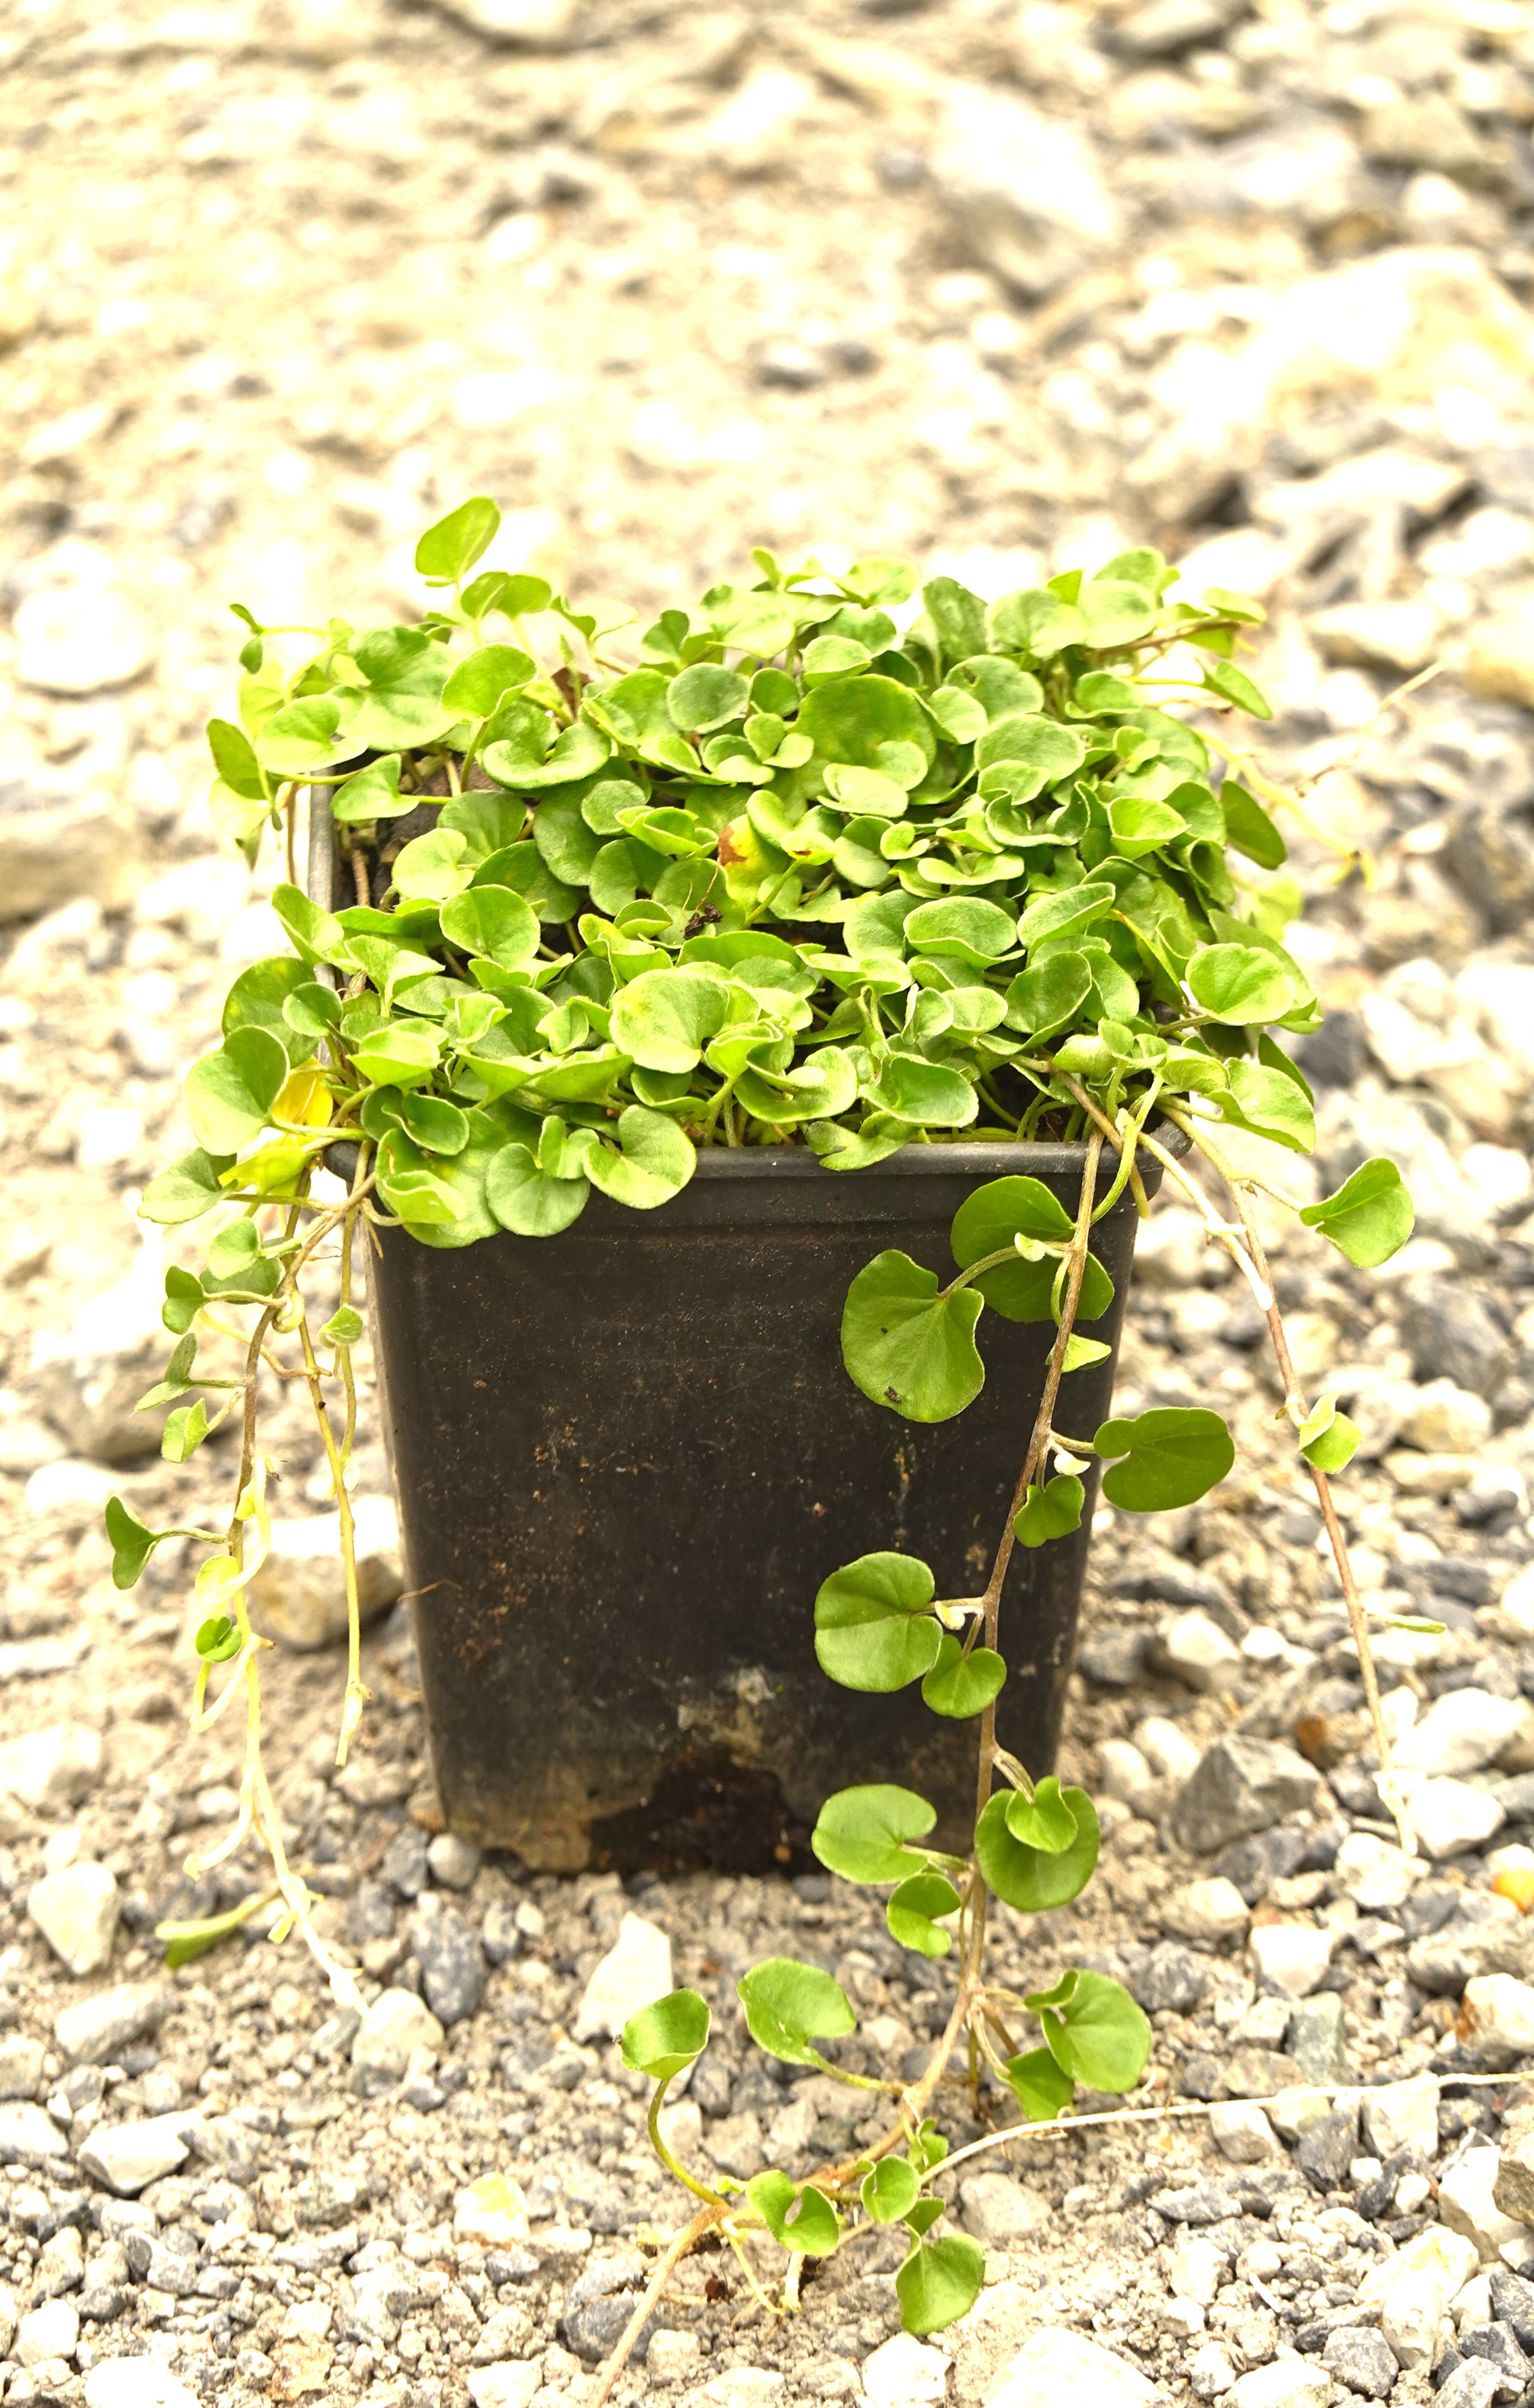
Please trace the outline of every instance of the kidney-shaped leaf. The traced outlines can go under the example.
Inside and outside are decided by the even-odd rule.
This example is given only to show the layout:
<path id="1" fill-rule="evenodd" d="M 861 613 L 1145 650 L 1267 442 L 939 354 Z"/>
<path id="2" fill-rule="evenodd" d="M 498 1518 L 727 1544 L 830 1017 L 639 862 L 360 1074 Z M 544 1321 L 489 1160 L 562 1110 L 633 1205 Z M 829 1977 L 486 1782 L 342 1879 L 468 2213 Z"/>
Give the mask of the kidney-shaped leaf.
<path id="1" fill-rule="evenodd" d="M 898 1884 L 886 1903 L 886 1922 L 892 1937 L 902 1946 L 935 1959 L 948 1954 L 952 1946 L 952 1934 L 941 1927 L 939 1918 L 956 1914 L 960 1904 L 958 1893 L 947 1877 L 931 1869 L 912 1874 Z"/>
<path id="2" fill-rule="evenodd" d="M 1149 2057 L 1152 2031 L 1146 2015 L 1125 1989 L 1111 1978 L 1090 1971 L 1071 1971 L 1050 1992 L 1030 1994 L 1024 2003 L 1039 2017 L 1048 2048 L 1064 2073 L 1097 2090 L 1118 2093 L 1130 2089 L 1139 2079 Z"/>
<path id="3" fill-rule="evenodd" d="M 840 2237 L 840 2224 L 834 2207 L 823 2192 L 810 2184 L 799 2188 L 782 2171 L 769 2170 L 753 2178 L 746 2186 L 746 2196 L 781 2245 L 789 2251 L 818 2258 L 834 2253 Z"/>
<path id="4" fill-rule="evenodd" d="M 485 1201 L 499 1226 L 523 1237 L 549 1237 L 563 1231 L 578 1218 L 589 1197 L 589 1184 L 584 1177 L 557 1177 L 545 1172 L 527 1145 L 513 1141 L 500 1148 L 491 1158 L 485 1172 Z"/>
<path id="5" fill-rule="evenodd" d="M 1058 2065 L 1048 2047 L 1040 2047 L 1010 2058 L 1005 2065 L 1006 2078 L 1028 2122 L 1054 2121 L 1070 2105 L 1074 2093 L 1074 2079 Z"/>
<path id="6" fill-rule="evenodd" d="M 1031 1799 L 1016 1791 L 1007 1800 L 1007 1825 L 1012 1837 L 1049 1855 L 1063 1855 L 1075 1842 L 1079 1828 L 1078 1819 L 1065 1797 L 1057 1777 L 1050 1774 L 1039 1781 Z"/>
<path id="7" fill-rule="evenodd" d="M 973 1338 L 983 1299 L 972 1287 L 939 1296 L 937 1277 L 898 1250 L 885 1250 L 855 1276 L 849 1290 L 840 1328 L 843 1359 L 850 1375 L 867 1397 L 913 1421 L 931 1423 L 952 1418 L 971 1402 L 983 1384 L 984 1371 Z"/>
<path id="8" fill-rule="evenodd" d="M 1374 1268 L 1395 1254 L 1411 1235 L 1414 1225 L 1413 1204 L 1395 1162 L 1375 1156 L 1352 1173 L 1336 1194 L 1300 1210 L 1300 1221 L 1322 1231 L 1357 1268 Z"/>
<path id="9" fill-rule="evenodd" d="M 430 583 L 457 583 L 482 555 L 500 525 L 500 513 L 493 499 L 479 495 L 464 502 L 423 534 L 413 556 L 417 572 Z"/>
<path id="10" fill-rule="evenodd" d="M 923 1680 L 922 1696 L 929 1709 L 950 1719 L 968 1719 L 984 1711 L 996 1698 L 1006 1681 L 1006 1664 L 998 1653 L 979 1645 L 965 1656 L 960 1641 L 952 1633 L 943 1633 L 937 1659 Z"/>
<path id="11" fill-rule="evenodd" d="M 695 2060 L 709 2042 L 711 2015 L 707 2002 L 697 1992 L 681 1987 L 639 2011 L 625 2023 L 622 2035 L 622 2054 L 624 2066 L 662 2081 L 667 2081 Z"/>
<path id="12" fill-rule="evenodd" d="M 824 1805 L 811 1838 L 812 1852 L 827 1869 L 855 1882 L 877 1884 L 899 1880 L 911 1870 L 911 1859 L 902 1843 L 923 1839 L 936 1823 L 936 1810 L 916 1793 L 890 1784 L 867 1784 L 834 1793 Z"/>
<path id="13" fill-rule="evenodd" d="M 1068 1903 L 1085 1887 L 1097 1862 L 1101 1839 L 1096 1812 L 1086 1793 L 1073 1787 L 1062 1791 L 1063 1802 L 1076 1822 L 1076 1835 L 1069 1846 L 1060 1851 L 1040 1849 L 1015 1838 L 1009 1828 L 1010 1794 L 997 1793 L 989 1801 L 976 1825 L 975 1850 L 982 1875 L 999 1897 L 1021 1912 L 1037 1913 Z"/>
<path id="14" fill-rule="evenodd" d="M 534 960 L 539 942 L 538 914 L 523 896 L 507 887 L 483 884 L 454 895 L 443 903 L 439 923 L 446 941 L 471 956 L 486 959 L 508 970 L 523 968 Z"/>
<path id="15" fill-rule="evenodd" d="M 855 2029 L 856 2016 L 843 1991 L 829 1974 L 789 1958 L 768 1958 L 751 1970 L 737 1986 L 753 2039 L 769 2054 L 786 2062 L 816 2066 L 823 2061 L 810 2043 L 815 2040 L 843 2036 Z"/>
<path id="16" fill-rule="evenodd" d="M 1200 1009 L 1220 1023 L 1244 1025 L 1279 1020 L 1296 1005 L 1299 995 L 1281 962 L 1256 947 L 1229 942 L 1202 947 L 1190 958 L 1185 975 L 1187 989 Z"/>
<path id="17" fill-rule="evenodd" d="M 922 1676 L 935 1661 L 941 1634 L 937 1621 L 926 1611 L 936 1591 L 933 1576 L 925 1563 L 896 1553 L 883 1551 L 862 1556 L 833 1573 L 822 1585 L 815 1599 L 816 1654 L 823 1670 L 842 1685 L 864 1692 L 892 1693 Z"/>
<path id="18" fill-rule="evenodd" d="M 1014 1534 L 1021 1543 L 1032 1549 L 1079 1529 L 1084 1505 L 1084 1485 L 1076 1475 L 1056 1474 L 1041 1487 L 1032 1484 L 1013 1524 Z"/>
<path id="19" fill-rule="evenodd" d="M 1094 1451 L 1105 1459 L 1117 1457 L 1104 1477 L 1102 1491 L 1110 1503 L 1135 1513 L 1164 1511 L 1195 1502 L 1230 1473 L 1236 1454 L 1229 1429 L 1220 1415 L 1203 1408 L 1154 1408 L 1133 1418 L 1111 1419 L 1100 1426 L 1093 1440 Z"/>
<path id="20" fill-rule="evenodd" d="M 675 1072 L 691 1071 L 700 1060 L 704 1047 L 724 1025 L 730 1010 L 730 992 L 723 982 L 689 970 L 665 968 L 642 972 L 624 985 L 614 1001 L 611 1023 L 612 1041 L 645 1069 Z"/>
<path id="21" fill-rule="evenodd" d="M 659 1111 L 635 1104 L 622 1111 L 615 1128 L 619 1150 L 604 1143 L 595 1131 L 582 1130 L 578 1160 L 586 1178 L 614 1200 L 632 1209 L 650 1210 L 667 1202 L 690 1182 L 697 1164 L 694 1145 L 675 1122 Z"/>
<path id="22" fill-rule="evenodd" d="M 484 720 L 492 716 L 506 695 L 528 685 L 536 674 L 536 665 L 525 652 L 510 646 L 493 644 L 479 648 L 457 664 L 444 683 L 441 694 L 442 707 L 464 719 Z"/>
<path id="23" fill-rule="evenodd" d="M 903 2329 L 916 2336 L 943 2329 L 966 2315 L 979 2294 L 984 2276 L 984 2257 L 979 2245 L 965 2236 L 946 2235 L 936 2241 L 920 2240 L 896 2274 L 896 2285 Z"/>
<path id="24" fill-rule="evenodd" d="M 882 2158 L 863 2180 L 860 2194 L 864 2209 L 873 2222 L 884 2225 L 903 2219 L 914 2205 L 920 2194 L 920 2178 L 909 2161 L 893 2157 Z"/>
<path id="25" fill-rule="evenodd" d="M 289 1074 L 288 1054 L 277 1037 L 264 1026 L 249 1025 L 235 1028 L 218 1050 L 194 1064 L 182 1088 L 185 1113 L 200 1146 L 211 1154 L 230 1154 L 260 1134 Z"/>

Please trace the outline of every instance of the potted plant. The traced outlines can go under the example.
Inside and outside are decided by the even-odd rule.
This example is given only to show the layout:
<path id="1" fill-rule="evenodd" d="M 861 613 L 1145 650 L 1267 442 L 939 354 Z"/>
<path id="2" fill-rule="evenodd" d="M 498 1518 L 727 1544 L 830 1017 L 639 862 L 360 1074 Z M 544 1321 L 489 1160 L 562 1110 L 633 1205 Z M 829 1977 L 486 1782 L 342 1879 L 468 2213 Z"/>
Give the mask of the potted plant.
<path id="1" fill-rule="evenodd" d="M 549 1865 L 796 1846 L 849 1878 L 886 1886 L 894 1936 L 961 1968 L 951 2026 L 921 2082 L 853 2078 L 894 2100 L 885 2140 L 806 2182 L 684 2182 L 703 2202 L 678 2243 L 766 2227 L 800 2264 L 838 2245 L 847 2210 L 910 2228 L 899 2296 L 913 2331 L 962 2314 L 981 2280 L 974 2243 L 929 2236 L 942 2139 L 928 2113 L 953 2046 L 1033 2117 L 1139 2079 L 1149 2029 L 1125 1992 L 1086 1972 L 1025 2000 L 996 1992 L 983 1970 L 988 1896 L 1031 1911 L 1078 1895 L 1098 1849 L 1091 1800 L 1049 1774 L 1095 1485 L 1132 1514 L 1192 1502 L 1231 1469 L 1230 1433 L 1207 1409 L 1108 1412 L 1134 1226 L 1159 1178 L 1178 1181 L 1250 1284 L 1276 1345 L 1287 1415 L 1326 1518 L 1391 1784 L 1362 1610 L 1328 1489 L 1356 1433 L 1297 1387 L 1250 1196 L 1217 1141 L 1227 1125 L 1303 1152 L 1314 1140 L 1309 1090 L 1278 1039 L 1318 1025 L 1316 996 L 1281 939 L 1283 904 L 1232 860 L 1276 869 L 1285 847 L 1269 812 L 1168 703 L 1268 712 L 1233 654 L 1259 610 L 1230 594 L 1168 602 L 1175 573 L 1145 549 L 990 605 L 944 579 L 874 558 L 836 576 L 754 554 L 756 580 L 661 615 L 627 660 L 608 628 L 532 577 L 475 570 L 498 520 L 476 498 L 426 533 L 416 557 L 435 601 L 415 627 L 268 630 L 246 613 L 239 723 L 212 723 L 215 816 L 251 858 L 270 833 L 288 855 L 273 901 L 293 950 L 242 971 L 184 1096 L 195 1146 L 146 1192 L 148 1218 L 211 1228 L 202 1268 L 166 1272 L 165 1455 L 182 1461 L 227 1417 L 239 1424 L 234 1515 L 197 1576 L 195 1723 L 246 1698 L 251 1732 L 233 1849 L 253 1829 L 272 1856 L 271 1896 L 347 2000 L 356 1985 L 314 1928 L 302 1873 L 287 1864 L 260 1754 L 259 1641 L 244 1603 L 270 1517 L 257 1416 L 261 1363 L 284 1345 L 313 1402 L 337 1498 L 352 1631 L 337 1761 L 344 1762 L 365 1705 L 346 1467 L 355 1426 L 356 1261 L 366 1245 L 436 1762 L 450 1820 Z M 740 1985 L 753 2034 L 781 2057 L 819 2067 L 853 2012 L 827 1974 L 775 1959 Z M 1364 1266 L 1394 1253 L 1412 1225 L 1398 1172 L 1379 1160 L 1300 1215 Z M 634 2019 L 624 2053 L 665 2089 L 707 2039 L 705 2001 L 682 1991 Z M 116 1499 L 108 1511 L 120 1585 L 131 1584 L 159 1539 Z M 340 1305 L 312 1328 L 304 1272 L 322 1245 L 339 1243 Z M 208 1374 L 199 1334 L 236 1312 L 240 1356 Z M 1184 1167 L 1193 1146 L 1227 1186 L 1227 1216 Z M 299 792 L 311 796 L 308 887 L 296 878 Z"/>

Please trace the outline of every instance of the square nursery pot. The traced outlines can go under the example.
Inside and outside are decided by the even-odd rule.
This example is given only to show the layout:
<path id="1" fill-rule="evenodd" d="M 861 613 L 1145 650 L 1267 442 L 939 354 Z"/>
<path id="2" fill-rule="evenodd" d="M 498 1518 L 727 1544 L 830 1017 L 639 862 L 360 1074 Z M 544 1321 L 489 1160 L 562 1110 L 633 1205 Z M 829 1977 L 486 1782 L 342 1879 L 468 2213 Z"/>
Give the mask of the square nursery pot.
<path id="1" fill-rule="evenodd" d="M 451 1828 L 542 1870 L 800 1867 L 825 1795 L 858 1782 L 897 1781 L 934 1801 L 941 1842 L 968 1849 L 975 1787 L 975 1726 L 933 1715 L 916 1687 L 889 1696 L 850 1692 L 824 1675 L 813 1654 L 813 1599 L 823 1579 L 861 1553 L 892 1547 L 926 1560 L 944 1597 L 982 1588 L 1040 1398 L 1053 1328 L 983 1314 L 979 1338 L 987 1383 L 968 1410 L 947 1424 L 918 1426 L 873 1404 L 853 1386 L 839 1357 L 841 1307 L 853 1277 L 884 1247 L 951 1276 L 948 1228 L 960 1203 L 983 1180 L 1026 1171 L 1075 1211 L 1085 1158 L 1081 1145 L 915 1144 L 868 1170 L 835 1174 L 800 1149 L 706 1150 L 690 1186 L 658 1211 L 624 1210 L 595 1191 L 571 1228 L 546 1240 L 502 1234 L 458 1251 L 435 1250 L 394 1229 L 367 1250 L 380 1399 L 397 1499 L 435 1775 Z M 1097 1474 L 1079 1532 L 1037 1551 L 1014 1549 L 1004 1596 L 998 1737 L 1038 1776 L 1053 1763 L 1072 1657 Z M 1085 1329 L 1112 1352 L 1063 1383 L 1060 1425 L 1086 1436 L 1108 1415 L 1138 1218 L 1127 1195 L 1097 1227 L 1093 1247 L 1115 1283 L 1110 1312 Z M 328 811 L 317 812 L 309 892 L 327 906 L 335 889 Z"/>

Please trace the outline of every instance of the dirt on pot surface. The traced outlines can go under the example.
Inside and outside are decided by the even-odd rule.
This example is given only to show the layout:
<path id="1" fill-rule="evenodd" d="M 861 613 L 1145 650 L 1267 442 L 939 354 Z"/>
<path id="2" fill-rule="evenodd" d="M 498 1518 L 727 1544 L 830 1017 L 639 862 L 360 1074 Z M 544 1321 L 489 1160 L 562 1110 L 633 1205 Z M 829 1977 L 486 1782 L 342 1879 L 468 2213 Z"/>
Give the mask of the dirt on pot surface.
<path id="1" fill-rule="evenodd" d="M 630 1913 L 669 1938 L 678 1979 L 716 2002 L 717 2037 L 674 2136 L 700 2163 L 797 2168 L 855 2138 L 838 2093 L 785 2081 L 741 2043 L 732 1982 L 754 1957 L 794 1953 L 838 1972 L 878 2053 L 913 2062 L 940 2024 L 952 1977 L 885 1937 L 867 1898 L 821 1879 L 532 1877 L 430 1842 L 434 1819 L 409 1643 L 395 1615 L 374 1630 L 373 1710 L 351 1769 L 334 1777 L 335 1651 L 271 1661 L 270 1758 L 329 1925 L 381 1991 L 424 1992 L 441 2041 L 366 2080 L 305 1959 L 245 1940 L 165 1975 L 151 1927 L 245 1886 L 237 1865 L 198 1890 L 180 1872 L 230 1813 L 237 1742 L 189 1743 L 184 1557 L 114 1593 L 98 1518 L 119 1485 L 148 1520 L 217 1518 L 225 1467 L 215 1450 L 184 1474 L 146 1455 L 128 1407 L 154 1375 L 161 1242 L 132 1218 L 149 1171 L 179 1151 L 178 1079 L 210 1039 L 232 970 L 280 940 L 238 860 L 214 854 L 200 723 L 232 697 L 225 603 L 268 615 L 405 609 L 418 529 L 473 490 L 507 509 L 506 563 L 648 608 L 738 571 L 747 545 L 884 550 L 939 563 L 991 594 L 1130 540 L 1194 552 L 1206 580 L 1270 597 L 1257 666 L 1280 703 L 1269 756 L 1326 837 L 1371 853 L 1371 883 L 1300 837 L 1299 943 L 1331 1010 L 1307 1050 L 1327 1186 L 1366 1153 L 1400 1160 L 1419 1200 L 1418 1238 L 1387 1276 L 1363 1281 L 1311 1240 L 1277 1257 L 1304 1378 L 1336 1391 L 1367 1433 L 1341 1487 L 1365 1584 L 1447 1625 L 1395 1638 L 1390 1711 L 1434 1789 L 1428 1859 L 1404 1870 L 1384 1850 L 1355 1668 L 1313 1514 L 1274 1426 L 1255 1315 L 1165 1206 L 1143 1241 L 1118 1402 L 1211 1402 L 1243 1441 L 1238 1475 L 1197 1509 L 1148 1527 L 1101 1516 L 1064 1768 L 1108 1801 L 1098 1877 L 1077 1906 L 1024 1929 L 1000 1914 L 1000 1962 L 1039 1984 L 1068 1961 L 1115 1969 L 1156 2026 L 1155 2094 L 1211 2102 L 1220 2115 L 1025 2142 L 961 2170 L 955 2211 L 987 2243 L 991 2281 L 972 2319 L 929 2345 L 897 2343 L 891 2258 L 863 2242 L 808 2286 L 786 2326 L 756 2312 L 732 2261 L 700 2258 L 679 2283 L 667 2327 L 619 2388 L 711 2407 L 822 2400 L 977 2401 L 1025 2345 L 1047 2396 L 1068 2397 L 1070 2334 L 1113 2353 L 1094 2399 L 1312 2402 L 1430 2394 L 1380 2333 L 1368 2275 L 1440 2226 L 1444 2257 L 1520 2263 L 1528 2244 L 1492 2204 L 1489 2157 L 1516 2143 L 1517 2059 L 1465 2015 L 1465 1983 L 1534 1961 L 1518 1910 L 1490 1885 L 1534 1814 L 1534 66 L 1527 13 L 1502 0 L 698 10 L 573 0 L 20 1 L 3 31 L 4 554 L 10 632 L 0 638 L 0 1089 L 7 1184 L 0 1277 L 0 2339 L 9 2401 L 577 2404 L 630 2303 L 645 2222 L 677 2214 L 650 2165 L 638 2087 L 581 2017 L 586 1985 Z M 282 1516 L 323 1513 L 326 1484 L 302 1411 L 274 1400 Z M 1503 2278 L 1460 2303 L 1469 2356 L 1508 2355 L 1529 2318 Z M 36 1884 L 89 1863 L 66 1886 L 74 1975 L 29 1910 Z M 1355 2080 L 1364 2092 L 1321 2116 L 1313 2100 L 1273 2125 L 1242 2098 Z M 521 2185 L 530 2237 L 500 2238 L 472 2184 Z M 318 1636 L 333 1598 L 290 1569 L 290 1624 Z M 358 1451 L 359 1494 L 382 1499 L 387 1474 L 374 1422 Z M 1369 2095 L 1423 2071 L 1444 2077 L 1436 2100 Z M 955 2143 L 972 2131 L 962 2093 L 944 2105 Z"/>

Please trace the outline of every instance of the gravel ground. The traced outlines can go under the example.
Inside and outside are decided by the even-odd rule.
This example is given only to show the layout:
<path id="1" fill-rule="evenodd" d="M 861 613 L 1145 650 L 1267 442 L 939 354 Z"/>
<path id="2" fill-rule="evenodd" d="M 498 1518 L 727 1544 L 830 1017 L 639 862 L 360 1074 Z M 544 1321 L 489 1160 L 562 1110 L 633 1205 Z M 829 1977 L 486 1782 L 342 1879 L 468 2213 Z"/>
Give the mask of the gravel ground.
<path id="1" fill-rule="evenodd" d="M 1534 2150 L 1518 2065 L 1534 2044 L 1534 38 L 1518 0 L 1261 0 L 690 10 L 601 0 L 463 0 L 452 9 L 308 0 L 100 11 L 22 0 L 0 33 L 5 602 L 0 672 L 0 1103 L 9 1141 L 0 1346 L 0 2197 L 6 2400 L 142 2408 L 328 2397 L 341 2408 L 541 2408 L 580 2401 L 631 2302 L 642 2226 L 676 2215 L 598 2008 L 670 1962 L 716 2002 L 719 2038 L 673 2115 L 676 2144 L 738 2175 L 849 2146 L 844 2093 L 747 2054 L 731 1986 L 755 1956 L 793 1952 L 837 1971 L 880 2057 L 912 2061 L 944 2019 L 948 1971 L 898 1951 L 865 1899 L 834 1882 L 534 1876 L 437 1834 L 408 1632 L 395 1613 L 368 1641 L 374 1708 L 351 1768 L 333 1778 L 336 1656 L 280 1652 L 269 1671 L 270 1758 L 294 1846 L 378 2002 L 353 2034 L 305 1959 L 250 1937 L 167 1975 L 151 1928 L 238 1899 L 249 1869 L 182 1875 L 230 1814 L 237 1740 L 183 1738 L 185 1563 L 165 1547 L 130 1598 L 111 1589 L 98 1506 L 114 1485 L 151 1522 L 214 1510 L 214 1467 L 171 1475 L 126 1412 L 150 1376 L 163 1257 L 131 1215 L 148 1172 L 179 1150 L 177 1091 L 236 967 L 280 943 L 260 877 L 211 848 L 200 722 L 230 702 L 229 596 L 267 615 L 411 608 L 418 527 L 470 489 L 506 506 L 500 559 L 649 608 L 736 570 L 747 544 L 909 552 L 995 594 L 1149 537 L 1273 607 L 1256 666 L 1278 700 L 1269 766 L 1305 785 L 1315 835 L 1296 840 L 1303 953 L 1331 1012 L 1309 1045 L 1326 1187 L 1371 1151 L 1396 1155 L 1418 1197 L 1418 1237 L 1372 1282 L 1292 1235 L 1276 1258 L 1303 1378 L 1339 1392 L 1366 1440 L 1341 1488 L 1363 1584 L 1446 1625 L 1380 1645 L 1423 1852 L 1401 1858 L 1376 1793 L 1355 1665 L 1312 1510 L 1277 1442 L 1256 1320 L 1171 1203 L 1143 1239 L 1118 1404 L 1217 1402 L 1243 1435 L 1239 1472 L 1200 1507 L 1148 1527 L 1102 1513 L 1063 1767 L 1104 1801 L 1104 1864 L 1084 1900 L 1025 1929 L 1002 1911 L 997 1959 L 1034 1985 L 1072 1961 L 1120 1972 L 1156 2026 L 1149 2099 L 1205 2100 L 1209 2114 L 996 2148 L 949 2183 L 991 2275 L 975 2315 L 930 2346 L 896 2342 L 892 2256 L 865 2242 L 818 2273 L 786 2328 L 762 2319 L 730 2259 L 691 2264 L 619 2398 L 978 2402 L 1006 2372 L 1005 2408 L 1203 2400 L 1280 2408 L 1382 2398 L 1479 2408 L 1534 2381 Z M 295 1404 L 269 1423 L 289 1523 L 323 1514 L 326 1482 Z M 312 1637 L 330 1600 L 292 1553 L 270 1606 Z M 391 1591 L 382 1448 L 366 1421 L 357 1469 Z M 1372 881 L 1340 871 L 1322 838 L 1371 852 Z M 960 2089 L 941 2108 L 955 2145 L 978 2134 Z"/>

